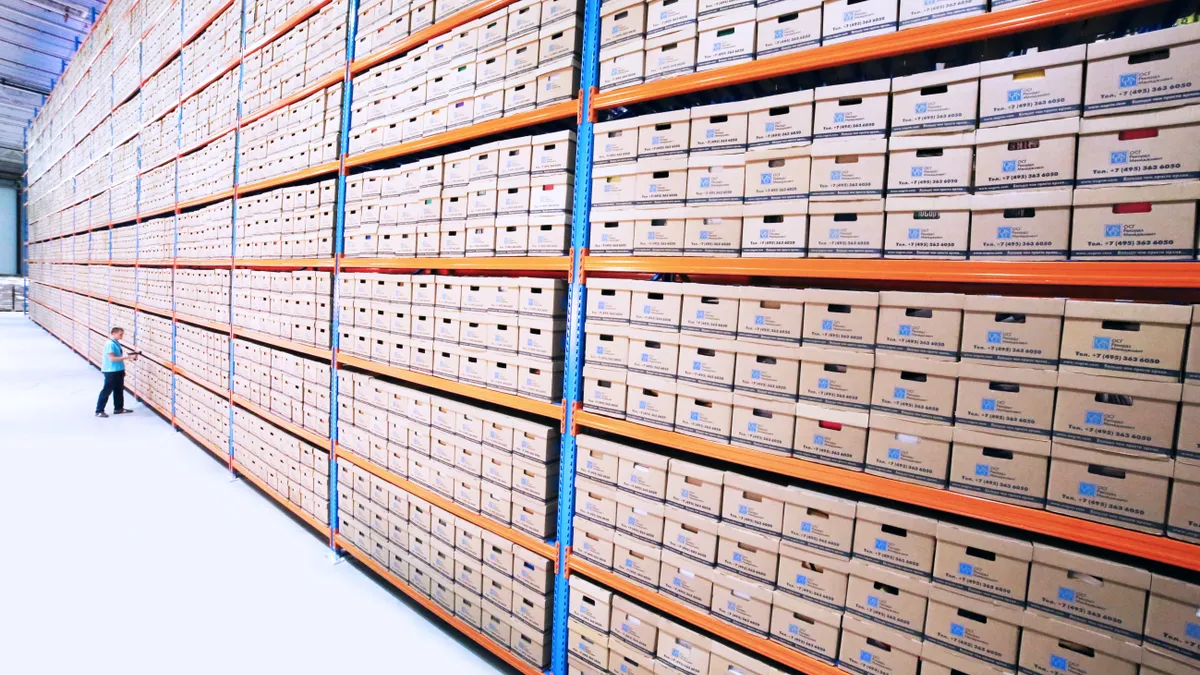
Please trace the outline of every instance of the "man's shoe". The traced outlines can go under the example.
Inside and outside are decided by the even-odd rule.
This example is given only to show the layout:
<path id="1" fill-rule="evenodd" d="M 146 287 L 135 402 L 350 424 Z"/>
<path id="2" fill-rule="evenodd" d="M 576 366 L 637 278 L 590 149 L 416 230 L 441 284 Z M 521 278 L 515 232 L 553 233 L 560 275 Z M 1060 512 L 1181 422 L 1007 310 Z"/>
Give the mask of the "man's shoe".
<path id="1" fill-rule="evenodd" d="M 134 412 L 134 411 L 130 409 L 126 409 L 122 408 L 123 409 L 118 409 L 114 411 L 114 414 L 129 414 Z"/>
<path id="2" fill-rule="evenodd" d="M 107 418 L 110 416 L 105 413 L 106 412 L 100 411 L 95 413 L 95 416 L 99 418 Z"/>

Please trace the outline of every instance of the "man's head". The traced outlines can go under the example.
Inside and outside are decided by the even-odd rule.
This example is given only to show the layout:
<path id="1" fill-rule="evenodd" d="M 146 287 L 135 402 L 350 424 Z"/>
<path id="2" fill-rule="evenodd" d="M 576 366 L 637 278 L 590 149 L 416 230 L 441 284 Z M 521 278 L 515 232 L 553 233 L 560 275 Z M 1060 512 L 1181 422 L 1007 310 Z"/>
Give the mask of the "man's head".
<path id="1" fill-rule="evenodd" d="M 118 340 L 122 339 L 124 335 L 124 329 L 119 327 L 113 327 L 110 332 L 111 338 Z"/>

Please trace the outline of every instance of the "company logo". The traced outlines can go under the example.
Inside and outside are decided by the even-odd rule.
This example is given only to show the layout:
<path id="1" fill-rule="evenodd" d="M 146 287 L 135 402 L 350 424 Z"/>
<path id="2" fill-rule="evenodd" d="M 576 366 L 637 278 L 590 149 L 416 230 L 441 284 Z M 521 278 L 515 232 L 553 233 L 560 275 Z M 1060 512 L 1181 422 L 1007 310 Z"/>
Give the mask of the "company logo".
<path id="1" fill-rule="evenodd" d="M 987 342 L 990 344 L 998 344 L 1002 343 L 1002 332 L 998 331 L 988 331 L 987 336 Z"/>
<path id="2" fill-rule="evenodd" d="M 772 180 L 773 178 L 771 173 L 761 173 L 760 176 L 760 185 L 768 185 L 772 184 Z"/>
<path id="3" fill-rule="evenodd" d="M 639 401 L 638 407 L 642 410 L 645 410 L 647 406 L 646 405 L 646 401 Z"/>
<path id="4" fill-rule="evenodd" d="M 842 178 L 842 170 L 832 170 L 830 173 L 830 180 L 835 181 L 840 181 Z"/>
<path id="5" fill-rule="evenodd" d="M 845 113 L 840 112 L 834 114 L 834 124 L 840 124 L 845 122 Z"/>
<path id="6" fill-rule="evenodd" d="M 958 571 L 960 575 L 967 576 L 973 576 L 973 565 L 969 563 L 960 562 L 958 565 Z"/>
<path id="7" fill-rule="evenodd" d="M 951 623 L 951 635 L 958 637 L 963 637 L 965 634 L 965 627 L 961 624 L 955 623 Z"/>
<path id="8" fill-rule="evenodd" d="M 818 383 L 818 389 L 829 389 L 829 378 L 819 378 Z"/>
<path id="9" fill-rule="evenodd" d="M 841 236 L 841 230 L 837 228 L 831 228 L 829 231 L 829 237 L 827 238 L 834 239 L 839 239 Z"/>
<path id="10" fill-rule="evenodd" d="M 1200 639 L 1200 624 L 1188 622 L 1185 628 L 1185 634 L 1190 638 L 1196 639 Z"/>
<path id="11" fill-rule="evenodd" d="M 699 232 L 699 239 L 702 240 L 708 240 L 710 237 L 710 233 L 711 232 L 703 230 Z"/>
<path id="12" fill-rule="evenodd" d="M 1002 172 L 1013 172 L 1017 170 L 1017 160 L 1002 160 Z"/>
<path id="13" fill-rule="evenodd" d="M 768 238 L 770 235 L 770 231 L 766 229 L 759 229 L 759 238 L 764 239 Z M 756 318 L 761 318 L 760 316 Z"/>
<path id="14" fill-rule="evenodd" d="M 888 448 L 888 458 L 892 460 L 901 460 L 901 450 L 897 448 Z"/>
<path id="15" fill-rule="evenodd" d="M 861 662 L 867 663 L 871 663 L 872 659 L 872 654 L 865 650 L 860 650 L 860 654 L 859 658 Z"/>
<path id="16" fill-rule="evenodd" d="M 1111 350 L 1111 337 L 1097 336 L 1093 336 L 1093 349 L 1102 350 Z"/>
<path id="17" fill-rule="evenodd" d="M 909 228 L 907 238 L 911 240 L 920 238 L 920 234 L 921 230 L 918 228 Z"/>
<path id="18" fill-rule="evenodd" d="M 744 555 L 739 552 L 734 552 L 732 557 L 734 562 L 739 563 L 744 562 Z"/>
<path id="19" fill-rule="evenodd" d="M 997 227 L 997 239 L 1011 239 L 1013 231 L 1011 226 L 1006 226 L 1002 227 Z"/>
<path id="20" fill-rule="evenodd" d="M 894 398 L 903 400 L 906 399 L 907 392 L 906 388 L 898 387 L 894 388 L 893 396 Z"/>
<path id="21" fill-rule="evenodd" d="M 878 596 L 870 595 L 867 600 L 867 604 L 871 607 L 879 607 L 879 600 Z"/>
<path id="22" fill-rule="evenodd" d="M 843 21 L 846 22 L 854 20 L 854 13 L 848 11 L 843 13 Z"/>
<path id="23" fill-rule="evenodd" d="M 991 398 L 983 398 L 981 404 L 982 410 L 987 411 L 996 411 L 996 400 Z"/>
<path id="24" fill-rule="evenodd" d="M 1059 587 L 1057 594 L 1058 599 L 1068 602 L 1075 602 L 1076 596 L 1074 589 L 1066 587 Z"/>
<path id="25" fill-rule="evenodd" d="M 689 415 L 689 419 L 692 421 L 698 421 L 699 419 L 699 413 L 696 411 L 692 411 Z"/>
<path id="26" fill-rule="evenodd" d="M 898 335 L 903 336 L 912 336 L 912 326 L 909 324 L 900 324 L 898 331 Z"/>
<path id="27" fill-rule="evenodd" d="M 802 522 L 801 531 L 807 533 L 811 533 L 813 528 L 812 527 L 812 523 L 808 521 Z"/>
<path id="28" fill-rule="evenodd" d="M 805 586 L 807 585 L 807 576 L 797 574 L 795 583 L 798 585 Z"/>
<path id="29" fill-rule="evenodd" d="M 1123 74 L 1119 75 L 1119 81 L 1118 86 L 1121 88 L 1133 87 L 1138 85 L 1139 77 L 1138 73 L 1131 73 L 1127 74 Z"/>
<path id="30" fill-rule="evenodd" d="M 642 363 L 648 363 L 649 361 L 649 354 L 641 354 L 641 355 L 640 359 Z"/>
<path id="31" fill-rule="evenodd" d="M 813 440 L 813 444 L 819 446 L 823 446 L 825 442 L 825 437 L 822 435 L 814 435 Z"/>
<path id="32" fill-rule="evenodd" d="M 1099 425 L 1103 424 L 1103 412 L 1089 411 L 1085 413 L 1085 424 L 1092 425 Z"/>
<path id="33" fill-rule="evenodd" d="M 888 544 L 887 539 L 877 538 L 874 543 L 874 548 L 877 550 L 884 551 L 888 550 Z"/>
<path id="34" fill-rule="evenodd" d="M 1018 102 L 1022 100 L 1022 90 L 1018 89 L 1014 90 L 1009 90 L 1007 93 L 1007 102 Z"/>
<path id="35" fill-rule="evenodd" d="M 1081 482 L 1079 484 L 1079 494 L 1083 496 L 1092 497 L 1096 497 L 1096 489 L 1097 487 L 1095 483 Z"/>
<path id="36" fill-rule="evenodd" d="M 784 31 L 779 29 L 778 29 L 774 31 L 774 39 L 778 40 L 784 38 Z"/>
<path id="37" fill-rule="evenodd" d="M 1128 151 L 1112 151 L 1110 154 L 1110 164 L 1126 164 L 1128 161 Z"/>
<path id="38" fill-rule="evenodd" d="M 825 319 L 827 320 L 822 320 L 821 325 L 821 330 L 833 330 L 834 326 L 833 320 Z"/>
<path id="39" fill-rule="evenodd" d="M 757 369 L 752 369 L 751 374 L 751 379 L 758 380 L 756 379 L 761 379 L 761 370 Z"/>
<path id="40" fill-rule="evenodd" d="M 1120 237 L 1122 234 L 1122 226 L 1119 224 L 1106 224 L 1104 234 L 1105 237 Z"/>
<path id="41" fill-rule="evenodd" d="M 748 515 L 749 509 L 747 505 L 738 505 L 738 511 L 739 515 Z"/>
<path id="42" fill-rule="evenodd" d="M 715 137 L 715 130 L 713 129 L 708 129 L 705 136 L 707 139 L 711 139 Z"/>
<path id="43" fill-rule="evenodd" d="M 923 171 L 924 167 L 917 166 L 913 166 L 911 169 L 911 177 L 923 177 Z"/>
<path id="44" fill-rule="evenodd" d="M 977 476 L 986 477 L 990 476 L 990 465 L 982 464 L 976 464 L 975 469 L 975 475 Z"/>
<path id="45" fill-rule="evenodd" d="M 923 114 L 927 113 L 928 109 L 928 103 L 919 103 L 915 105 L 915 114 Z"/>
<path id="46" fill-rule="evenodd" d="M 1068 662 L 1065 657 L 1057 655 L 1050 655 L 1050 668 L 1058 670 L 1066 670 L 1068 666 Z"/>
<path id="47" fill-rule="evenodd" d="M 747 425 L 748 432 L 753 433 L 758 433 L 757 422 L 750 421 Z"/>
<path id="48" fill-rule="evenodd" d="M 769 133 L 775 131 L 776 122 L 767 122 L 765 126 L 765 131 Z"/>

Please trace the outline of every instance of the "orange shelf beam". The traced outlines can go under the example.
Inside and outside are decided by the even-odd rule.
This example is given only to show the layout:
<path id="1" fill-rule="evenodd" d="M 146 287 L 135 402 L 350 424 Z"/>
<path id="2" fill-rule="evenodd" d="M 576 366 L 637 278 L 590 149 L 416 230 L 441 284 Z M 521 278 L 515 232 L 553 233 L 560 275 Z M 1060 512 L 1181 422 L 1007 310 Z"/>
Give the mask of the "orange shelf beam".
<path id="1" fill-rule="evenodd" d="M 424 608 L 498 657 L 523 675 L 543 675 L 539 670 L 502 646 L 490 639 L 470 625 L 448 612 L 430 598 L 412 588 L 399 577 L 377 562 L 340 535 L 335 535 L 335 544 L 349 553 L 358 561 L 386 580 L 393 586 L 410 597 Z"/>
<path id="2" fill-rule="evenodd" d="M 447 270 L 494 270 L 567 272 L 571 270 L 572 259 L 567 256 L 527 257 L 483 257 L 417 258 L 349 258 L 342 256 L 340 266 L 342 270 L 377 269 L 418 270 L 424 269 Z"/>
<path id="3" fill-rule="evenodd" d="M 192 441 L 223 461 L 229 463 L 229 457 L 227 448 L 221 448 L 176 419 L 174 422 L 175 427 L 187 435 Z"/>
<path id="4" fill-rule="evenodd" d="M 1200 571 L 1200 546 L 1161 536 L 1154 536 L 1055 513 L 992 501 L 946 490 L 927 487 L 820 464 L 717 443 L 681 434 L 580 411 L 573 417 L 581 426 L 777 474 L 951 514 L 964 516 L 1193 570 Z"/>
<path id="5" fill-rule="evenodd" d="M 569 572 L 587 577 L 625 596 L 652 607 L 667 615 L 741 646 L 749 651 L 785 665 L 805 675 L 845 675 L 845 672 L 832 665 L 819 661 L 781 644 L 752 634 L 709 614 L 700 612 L 671 598 L 570 554 L 567 561 Z"/>
<path id="6" fill-rule="evenodd" d="M 247 56 L 254 53 L 290 31 L 304 21 L 317 13 L 333 0 L 318 0 L 291 16 L 283 23 L 273 29 L 258 40 L 245 48 L 244 53 Z"/>
<path id="7" fill-rule="evenodd" d="M 194 384 L 206 389 L 212 393 L 229 399 L 232 393 L 228 390 L 224 390 L 201 378 L 200 378 L 181 368 L 177 365 L 173 365 L 172 368 L 175 374 L 183 377 Z"/>
<path id="8" fill-rule="evenodd" d="M 339 169 L 339 164 L 336 160 L 315 166 L 288 173 L 283 175 L 238 186 L 236 190 L 236 195 L 241 196 L 249 193 L 282 186 L 312 178 L 320 177 L 332 173 L 336 173 Z M 209 201 L 215 201 L 226 197 L 220 197 L 215 199 L 209 197 Z M 181 204 L 181 208 L 185 205 Z"/>
<path id="9" fill-rule="evenodd" d="M 244 466 L 234 459 L 231 464 L 235 472 L 256 486 L 307 524 L 328 538 L 331 533 L 329 526 L 322 523 L 310 514 L 302 510 L 299 506 L 292 503 L 270 487 L 258 477 L 248 471 Z"/>
<path id="10" fill-rule="evenodd" d="M 136 311 L 148 313 L 168 319 L 173 319 L 172 312 L 168 309 L 162 309 L 146 306 L 139 304 L 135 304 L 134 308 Z"/>
<path id="11" fill-rule="evenodd" d="M 433 135 L 423 138 L 346 156 L 345 163 L 347 168 L 395 158 L 504 132 L 553 121 L 572 118 L 577 115 L 580 102 L 576 100 L 570 100 L 511 116 L 496 119 Z"/>
<path id="12" fill-rule="evenodd" d="M 243 259 L 234 259 L 233 267 L 239 268 L 333 268 L 336 261 L 332 258 L 276 259 Z"/>
<path id="13" fill-rule="evenodd" d="M 139 212 L 137 218 L 139 220 L 169 214 L 174 212 L 176 207 L 173 205 L 168 207 L 163 207 L 145 212 Z"/>
<path id="14" fill-rule="evenodd" d="M 280 99 L 242 117 L 239 124 L 243 129 L 250 124 L 270 114 L 302 100 L 328 87 L 343 81 L 344 75 L 344 69 L 330 74 L 294 93 Z"/>
<path id="15" fill-rule="evenodd" d="M 320 435 L 278 415 L 257 405 L 237 394 L 231 394 L 232 401 L 237 405 L 255 414 L 274 425 L 291 433 L 322 449 L 328 450 L 330 446 L 330 439 L 326 436 Z"/>
<path id="16" fill-rule="evenodd" d="M 221 129 L 208 137 L 190 146 L 183 148 L 177 153 L 176 157 L 179 158 L 198 150 L 228 134 L 231 133 L 237 129 L 236 123 Z"/>
<path id="17" fill-rule="evenodd" d="M 174 264 L 173 259 L 149 259 L 143 260 L 139 259 L 131 262 L 142 267 L 169 267 Z M 115 264 L 122 262 L 129 263 L 126 261 L 109 261 Z"/>
<path id="18" fill-rule="evenodd" d="M 403 54 L 437 37 L 452 31 L 458 27 L 476 19 L 513 4 L 517 0 L 485 0 L 484 2 L 475 4 L 446 18 L 413 33 L 398 42 L 351 61 L 351 74 L 357 74 Z"/>
<path id="19" fill-rule="evenodd" d="M 179 267 L 215 268 L 231 268 L 231 259 L 192 259 L 176 258 L 173 263 Z"/>
<path id="20" fill-rule="evenodd" d="M 474 385 L 465 384 L 442 378 L 392 366 L 345 354 L 338 352 L 337 357 L 338 366 L 349 366 L 454 394 L 518 410 L 522 410 L 542 416 L 560 420 L 563 418 L 563 407 L 559 404 L 555 404 L 488 389 Z"/>
<path id="21" fill-rule="evenodd" d="M 230 329 L 229 323 L 222 323 L 188 315 L 183 313 L 175 312 L 173 318 L 176 322 L 182 322 L 215 331 L 228 333 Z"/>
<path id="22" fill-rule="evenodd" d="M 386 480 L 399 488 L 457 516 L 529 550 L 553 562 L 557 562 L 558 554 L 557 546 L 546 543 L 463 507 L 401 476 L 340 448 L 335 445 L 335 457 L 347 461 L 379 478 Z"/>
<path id="23" fill-rule="evenodd" d="M 1046 0 L 1034 4 L 902 30 L 895 33 L 869 37 L 701 72 L 693 73 L 599 93 L 593 99 L 594 109 L 601 110 L 632 105 L 643 102 L 771 78 L 824 69 L 971 42 L 1068 23 L 1159 3 L 1164 0 Z"/>
<path id="24" fill-rule="evenodd" d="M 196 39 L 225 11 L 233 4 L 233 0 L 226 0 L 209 15 L 204 19 L 200 25 L 189 34 L 183 37 L 181 45 L 186 46 Z"/>
<path id="25" fill-rule="evenodd" d="M 279 337 L 234 326 L 231 330 L 235 336 L 253 340 L 259 342 L 283 349 L 302 353 L 322 359 L 329 359 L 333 356 L 330 349 L 300 343 Z"/>
<path id="26" fill-rule="evenodd" d="M 678 274 L 760 276 L 823 279 L 963 283 L 1108 287 L 1200 288 L 1200 262 L 1027 262 L 833 259 L 803 258 L 736 258 L 587 256 L 582 259 L 584 271 L 637 274 L 674 273 Z"/>

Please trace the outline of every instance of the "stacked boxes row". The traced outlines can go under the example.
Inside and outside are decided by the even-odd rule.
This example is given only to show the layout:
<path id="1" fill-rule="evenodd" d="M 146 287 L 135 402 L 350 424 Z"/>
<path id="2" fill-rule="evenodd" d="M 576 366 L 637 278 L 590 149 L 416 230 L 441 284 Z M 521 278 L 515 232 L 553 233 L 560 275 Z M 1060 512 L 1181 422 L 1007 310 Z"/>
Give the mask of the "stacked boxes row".
<path id="1" fill-rule="evenodd" d="M 433 600 L 440 607 L 541 669 L 549 665 L 553 608 L 553 562 L 455 515 L 349 462 L 338 461 L 338 482 L 339 534 L 405 582 L 408 586 Z"/>
<path id="2" fill-rule="evenodd" d="M 238 199 L 235 257 L 261 259 L 319 258 L 332 256 L 336 200 L 336 180 L 327 180 L 316 183 L 267 191 Z"/>
<path id="3" fill-rule="evenodd" d="M 234 436 L 233 441 L 234 459 L 242 468 L 260 479 L 283 500 L 292 503 L 322 523 L 329 523 L 329 486 L 328 482 L 329 460 L 328 450 L 314 446 L 289 434 L 266 420 L 244 409 L 235 407 L 233 413 Z"/>
<path id="4" fill-rule="evenodd" d="M 227 66 L 231 60 L 240 56 L 241 42 L 240 34 L 242 15 L 241 8 L 230 5 L 214 18 L 195 39 L 183 46 L 182 53 L 183 74 L 182 87 L 183 92 L 192 92 L 202 83 L 210 79 L 215 72 Z"/>
<path id="5" fill-rule="evenodd" d="M 229 381 L 229 335 L 179 322 L 175 326 L 176 331 L 175 344 L 175 362 L 190 378 L 204 382 L 221 391 L 230 390 Z"/>
<path id="6" fill-rule="evenodd" d="M 280 337 L 300 343 L 322 347 L 330 347 L 330 334 L 332 291 L 332 273 L 313 271 L 275 272 L 235 270 L 233 281 L 233 325 L 239 327 Z"/>
<path id="7" fill-rule="evenodd" d="M 444 156 L 436 156 L 390 169 L 370 171 L 350 177 L 347 182 L 346 219 L 346 255 L 354 257 L 464 257 L 564 255 L 568 251 L 571 214 L 573 207 L 574 131 L 564 131 L 489 143 Z"/>
<path id="8" fill-rule="evenodd" d="M 85 268 L 89 274 L 87 289 L 91 293 L 100 297 L 108 296 L 114 301 L 122 302 L 129 306 L 133 306 L 137 297 L 137 269 L 128 267 L 112 267 L 90 266 Z M 102 269 L 107 270 L 108 274 L 106 278 L 98 277 L 95 272 Z"/>
<path id="9" fill-rule="evenodd" d="M 233 69 L 184 102 L 182 115 L 180 119 L 181 131 L 181 147 L 188 148 L 211 137 L 219 131 L 232 127 L 236 120 L 238 71 Z"/>
<path id="10" fill-rule="evenodd" d="M 946 488 L 1148 532 L 1196 538 L 1196 517 L 1191 511 L 1200 436 L 1182 387 L 1189 327 L 1197 322 L 1193 307 L 1183 306 L 887 291 L 877 292 L 723 286 L 590 278 L 588 284 L 583 401 L 584 410 L 774 454 L 802 458 L 938 488 Z M 1168 510 L 1168 487 L 1174 474 L 1177 490 Z"/>
<path id="11" fill-rule="evenodd" d="M 172 382 L 173 374 L 171 368 L 150 359 L 140 359 L 127 375 L 126 386 L 140 398 L 165 415 L 170 416 L 172 409 Z M 93 354 L 98 363 L 102 357 L 103 349 L 107 342 L 107 337 L 96 332 L 92 332 Z"/>
<path id="12" fill-rule="evenodd" d="M 177 200 L 182 202 L 210 196 L 231 189 L 233 185 L 234 159 L 234 150 L 237 140 L 234 133 L 231 132 L 199 149 L 178 159 L 178 174 L 176 182 Z"/>
<path id="13" fill-rule="evenodd" d="M 1191 643 L 1185 630 L 1200 587 L 1134 567 L 1038 543 L 1031 543 L 910 513 L 747 477 L 582 435 L 577 480 L 574 555 L 736 626 L 852 672 L 915 674 L 922 658 L 962 672 L 1017 672 L 1046 662 L 1048 649 L 1079 673 L 1134 672 L 1138 663 L 1151 664 L 1161 673 L 1192 672 L 1200 658 L 1176 646 Z M 585 652 L 571 651 L 602 670 L 613 663 L 605 610 L 612 600 L 602 589 L 572 581 L 571 614 L 588 628 Z M 628 643 L 627 627 L 611 634 Z M 655 654 L 653 641 L 640 651 Z M 1062 641 L 1085 647 L 1064 649 Z"/>
<path id="14" fill-rule="evenodd" d="M 166 268 L 138 268 L 136 279 L 136 298 L 139 306 L 157 309 L 168 312 L 172 311 L 173 285 L 173 270 Z"/>
<path id="15" fill-rule="evenodd" d="M 237 368 L 233 378 L 233 392 L 262 409 L 322 436 L 328 437 L 330 430 L 330 362 L 301 356 L 241 339 L 234 339 L 234 357 Z"/>
<path id="16" fill-rule="evenodd" d="M 573 99 L 578 91 L 583 28 L 577 0 L 545 0 L 541 2 L 519 2 L 434 39 L 399 58 L 370 69 L 355 77 L 349 151 L 355 153 L 427 137 L 447 131 Z"/>
<path id="17" fill-rule="evenodd" d="M 275 40 L 244 56 L 242 91 L 243 115 L 252 114 L 311 85 L 345 67 L 346 22 L 347 8 L 346 0 L 335 0 L 321 8 L 317 14 L 306 19 Z M 277 23 L 276 18 L 295 16 L 301 9 L 293 2 L 282 8 L 274 8 L 265 0 L 247 3 L 246 18 L 247 45 L 254 44 L 250 36 L 258 34 L 258 28 Z M 335 99 L 341 100 L 340 88 Z"/>
<path id="18" fill-rule="evenodd" d="M 339 370 L 338 411 L 338 447 L 407 479 L 464 508 L 540 540 L 554 539 L 558 498 L 558 428 L 444 398 L 356 372 Z"/>
<path id="19" fill-rule="evenodd" d="M 476 4 L 473 0 L 377 0 L 361 3 L 358 9 L 358 23 L 356 29 L 356 55 L 361 58 L 375 54 L 414 33 Z M 506 22 L 507 9 L 491 14 L 490 21 Z M 517 3 L 537 10 L 541 6 L 536 2 Z"/>
<path id="20" fill-rule="evenodd" d="M 230 270 L 204 270 L 180 268 L 175 270 L 174 309 L 177 314 L 220 323 L 230 323 Z"/>
<path id="21" fill-rule="evenodd" d="M 967 258 L 1192 260 L 1197 256 L 1196 201 L 1200 196 L 1200 164 L 1184 150 L 1200 141 L 1200 106 L 1176 107 L 1192 96 L 1182 73 L 1196 64 L 1188 49 L 1200 42 L 1200 28 L 1181 26 L 1143 35 L 887 79 L 820 87 L 790 94 L 604 122 L 596 126 L 592 249 L 594 253 L 659 255 Z M 1118 85 L 1116 71 L 1130 60 L 1173 49 L 1173 59 L 1153 61 L 1140 76 L 1182 91 L 1178 97 L 1142 97 Z"/>
<path id="22" fill-rule="evenodd" d="M 175 379 L 175 390 L 176 404 L 175 413 L 176 423 L 220 448 L 227 449 L 229 442 L 229 402 L 227 397 L 218 395 L 178 374 Z"/>
<path id="23" fill-rule="evenodd" d="M 232 225 L 232 201 L 225 200 L 194 210 L 179 214 L 176 221 L 176 248 L 173 257 L 182 260 L 211 260 L 231 257 L 232 253 L 233 232 Z M 239 202 L 239 213 L 243 205 L 254 198 L 249 198 Z"/>
<path id="24" fill-rule="evenodd" d="M 111 325 L 105 326 L 102 320 L 91 326 L 101 333 L 108 333 L 114 327 L 126 328 L 127 339 L 131 341 L 133 350 L 140 352 L 161 364 L 168 364 L 172 362 L 172 319 L 145 312 L 136 312 L 135 322 L 128 319 L 133 310 L 116 306 L 110 308 L 110 316 L 106 317 Z"/>
<path id="25" fill-rule="evenodd" d="M 243 185 L 336 160 L 341 113 L 341 85 L 337 84 L 317 92 L 300 101 L 276 111 L 244 126 L 239 130 L 238 149 L 239 154 L 238 175 L 239 184 Z"/>
<path id="26" fill-rule="evenodd" d="M 561 400 L 567 289 L 565 280 L 529 277 L 515 278 L 467 277 L 373 273 L 343 273 L 340 277 L 340 350 L 344 353 L 401 368 L 539 400 L 554 402 Z"/>

